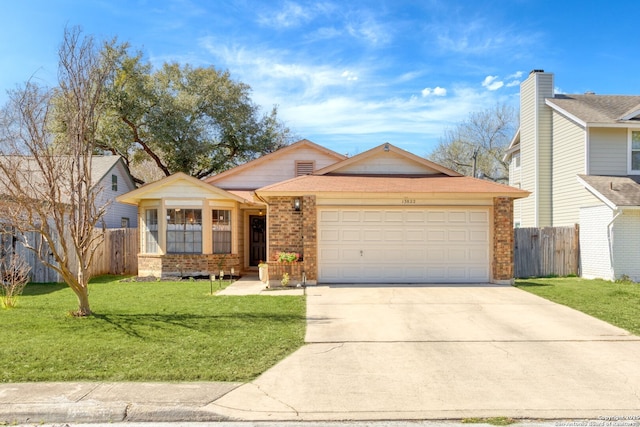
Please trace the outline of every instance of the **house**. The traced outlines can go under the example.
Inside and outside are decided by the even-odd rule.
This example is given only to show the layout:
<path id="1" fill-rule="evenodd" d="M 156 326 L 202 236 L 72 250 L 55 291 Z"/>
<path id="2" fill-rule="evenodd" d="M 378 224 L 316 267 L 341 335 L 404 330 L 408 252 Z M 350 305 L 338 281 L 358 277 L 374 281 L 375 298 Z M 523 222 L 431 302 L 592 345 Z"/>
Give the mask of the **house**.
<path id="1" fill-rule="evenodd" d="M 600 95 L 589 93 L 574 95 L 556 94 L 554 88 L 554 74 L 535 69 L 521 85 L 520 102 L 520 127 L 513 139 L 505 157 L 510 166 L 510 185 L 529 191 L 531 196 L 514 201 L 514 224 L 522 227 L 569 226 L 580 224 L 581 276 L 588 278 L 601 278 L 613 280 L 626 276 L 636 281 L 640 280 L 640 184 L 640 96 Z"/>
<path id="2" fill-rule="evenodd" d="M 137 228 L 137 209 L 133 206 L 116 202 L 115 198 L 137 188 L 122 157 L 109 155 L 105 156 L 93 155 L 91 159 L 91 172 L 92 186 L 98 190 L 98 195 L 96 199 L 96 206 L 106 206 L 106 212 L 102 219 L 105 228 Z M 28 176 L 37 184 L 41 182 L 36 178 L 42 174 L 34 171 L 41 171 L 35 164 L 35 160 L 31 157 L 15 156 L 0 157 L 0 161 L 13 168 L 17 168 L 24 176 Z M 4 191 L 0 187 L 0 193 Z"/>
<path id="3" fill-rule="evenodd" d="M 138 226 L 137 217 L 137 209 L 133 206 L 117 202 L 115 197 L 127 193 L 137 187 L 121 156 L 108 156 L 92 156 L 92 182 L 101 190 L 95 204 L 99 206 L 107 205 L 106 212 L 103 219 L 106 228 L 135 228 Z"/>
<path id="4" fill-rule="evenodd" d="M 290 271 L 293 279 L 319 283 L 436 283 L 453 282 L 480 283 L 511 283 L 513 275 L 513 200 L 527 196 L 528 192 L 501 184 L 467 177 L 387 143 L 348 158 L 305 139 L 268 155 L 202 181 L 179 173 L 139 188 L 117 198 L 119 202 L 138 206 L 141 245 L 138 257 L 139 276 L 206 275 L 234 269 L 237 274 L 255 269 L 261 261 L 268 261 L 271 279 Z M 302 260 L 291 265 L 275 262 L 279 252 L 297 252 Z"/>

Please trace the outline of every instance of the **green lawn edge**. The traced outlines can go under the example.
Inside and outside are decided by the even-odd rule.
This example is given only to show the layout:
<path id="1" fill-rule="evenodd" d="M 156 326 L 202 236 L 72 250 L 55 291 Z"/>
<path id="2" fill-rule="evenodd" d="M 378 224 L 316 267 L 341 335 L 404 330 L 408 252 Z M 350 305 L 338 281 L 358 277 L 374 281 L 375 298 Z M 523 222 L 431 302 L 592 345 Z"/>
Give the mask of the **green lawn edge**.
<path id="1" fill-rule="evenodd" d="M 640 284 L 628 281 L 613 282 L 599 279 L 586 279 L 574 277 L 565 277 L 561 278 L 546 278 L 518 279 L 514 282 L 516 287 L 554 302 L 567 306 L 624 329 L 635 335 L 640 335 Z"/>
<path id="2" fill-rule="evenodd" d="M 67 314 L 76 308 L 77 302 L 72 291 L 65 284 L 28 284 L 15 309 L 0 309 L 0 322 L 3 326 L 3 344 L 0 348 L 0 382 L 93 381 L 223 381 L 246 382 L 255 378 L 303 345 L 306 325 L 306 296 L 219 296 L 214 293 L 227 284 L 215 282 L 212 296 L 210 281 L 148 282 L 122 281 L 122 277 L 100 276 L 89 284 L 89 297 L 93 315 L 86 318 L 77 318 Z"/>

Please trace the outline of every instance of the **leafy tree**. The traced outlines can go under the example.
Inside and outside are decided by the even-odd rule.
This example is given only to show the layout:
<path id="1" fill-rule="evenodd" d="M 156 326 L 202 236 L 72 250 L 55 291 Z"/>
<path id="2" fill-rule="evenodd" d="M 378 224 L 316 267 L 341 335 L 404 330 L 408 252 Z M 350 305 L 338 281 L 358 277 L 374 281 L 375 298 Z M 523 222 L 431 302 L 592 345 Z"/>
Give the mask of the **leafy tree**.
<path id="1" fill-rule="evenodd" d="M 167 62 L 155 72 L 150 64 L 143 62 L 140 54 L 133 56 L 126 54 L 120 58 L 120 67 L 106 95 L 107 112 L 99 124 L 99 148 L 122 156 L 131 168 L 138 182 L 143 182 L 142 176 L 154 176 L 148 169 L 150 162 L 165 176 L 180 171 L 199 178 L 220 172 L 278 149 L 291 141 L 289 130 L 278 120 L 276 106 L 267 114 L 261 115 L 259 107 L 250 100 L 250 86 L 233 80 L 227 71 L 222 72 L 212 67 L 194 67 Z M 146 164 L 145 171 L 138 171 L 137 166 Z"/>
<path id="2" fill-rule="evenodd" d="M 2 220 L 17 230 L 24 246 L 34 251 L 44 264 L 57 271 L 77 296 L 79 309 L 73 314 L 84 317 L 91 314 L 88 293 L 90 270 L 98 243 L 104 238 L 104 229 L 96 228 L 104 214 L 104 206 L 97 205 L 98 188 L 92 184 L 92 154 L 95 149 L 95 134 L 102 109 L 103 89 L 116 70 L 118 49 L 114 42 L 108 43 L 109 49 L 99 51 L 91 37 L 82 37 L 79 28 L 64 31 L 64 38 L 59 50 L 58 87 L 51 89 L 30 82 L 10 93 L 9 101 L 2 111 L 0 123 L 0 185 Z"/>
<path id="3" fill-rule="evenodd" d="M 498 104 L 492 108 L 469 114 L 468 118 L 446 132 L 436 148 L 428 155 L 429 159 L 455 170 L 465 175 L 485 178 L 490 180 L 508 182 L 508 164 L 502 160 L 503 156 L 518 125 L 518 116 L 516 111 L 513 107 L 503 104 Z"/>

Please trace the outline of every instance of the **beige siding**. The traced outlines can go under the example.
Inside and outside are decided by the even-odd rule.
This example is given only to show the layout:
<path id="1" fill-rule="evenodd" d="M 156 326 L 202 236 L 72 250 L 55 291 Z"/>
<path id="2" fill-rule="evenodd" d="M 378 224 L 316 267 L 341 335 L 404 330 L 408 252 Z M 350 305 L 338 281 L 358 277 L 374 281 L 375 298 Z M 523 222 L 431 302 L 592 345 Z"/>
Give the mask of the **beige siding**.
<path id="1" fill-rule="evenodd" d="M 553 75 L 548 73 L 537 73 L 529 76 L 521 85 L 520 134 L 520 140 L 522 188 L 532 193 L 529 197 L 517 202 L 515 208 L 522 210 L 522 227 L 542 226 L 551 225 L 551 109 L 545 105 L 545 98 L 553 96 Z"/>
<path id="2" fill-rule="evenodd" d="M 296 161 L 315 161 L 315 171 L 331 165 L 337 161 L 335 157 L 329 155 L 312 148 L 306 147 L 301 148 L 287 152 L 279 156 L 275 156 L 255 166 L 216 181 L 215 185 L 220 188 L 229 189 L 257 189 L 278 182 L 296 177 Z"/>
<path id="3" fill-rule="evenodd" d="M 137 207 L 130 205 L 119 203 L 115 201 L 116 197 L 135 189 L 135 187 L 121 162 L 118 162 L 102 179 L 98 185 L 99 193 L 96 203 L 98 206 L 107 205 L 106 213 L 103 218 L 107 228 L 120 228 L 121 224 L 122 218 L 129 218 L 129 227 L 133 228 L 137 227 Z M 117 190 L 112 190 L 112 175 L 117 176 Z"/>
<path id="4" fill-rule="evenodd" d="M 627 175 L 627 162 L 628 144 L 627 129 L 621 128 L 590 128 L 589 133 L 589 146 L 590 150 L 589 155 L 589 174 L 594 175 Z"/>
<path id="5" fill-rule="evenodd" d="M 552 171 L 553 191 L 552 199 L 553 207 L 553 216 L 551 226 L 570 226 L 579 222 L 580 207 L 598 205 L 600 204 L 595 197 L 584 188 L 577 180 L 577 174 L 585 174 L 585 131 L 579 125 L 554 111 L 553 116 L 553 128 L 554 134 L 552 154 L 553 158 L 553 167 Z"/>
<path id="6" fill-rule="evenodd" d="M 333 171 L 337 173 L 358 174 L 410 174 L 439 173 L 438 171 L 428 168 L 424 165 L 413 161 L 400 154 L 388 152 L 381 152 L 364 160 L 341 168 Z"/>
<path id="7" fill-rule="evenodd" d="M 512 154 L 511 160 L 509 164 L 509 185 L 516 188 L 521 188 L 522 185 L 521 180 L 521 170 L 522 170 L 521 166 L 516 166 L 516 159 L 520 157 L 520 151 Z M 514 200 L 514 226 L 520 226 L 522 222 L 522 199 Z"/>
<path id="8" fill-rule="evenodd" d="M 170 199 L 174 198 L 179 199 L 225 199 L 224 195 L 217 195 L 203 187 L 197 186 L 185 180 L 180 179 L 175 181 L 168 185 L 160 186 L 144 194 L 144 199 Z"/>

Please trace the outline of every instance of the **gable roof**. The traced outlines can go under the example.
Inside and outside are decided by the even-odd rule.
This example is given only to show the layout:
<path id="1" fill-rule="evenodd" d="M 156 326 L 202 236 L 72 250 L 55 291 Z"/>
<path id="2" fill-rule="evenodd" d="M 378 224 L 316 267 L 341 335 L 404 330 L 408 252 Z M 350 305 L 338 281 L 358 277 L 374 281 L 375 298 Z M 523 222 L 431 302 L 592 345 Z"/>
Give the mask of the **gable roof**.
<path id="1" fill-rule="evenodd" d="M 631 122 L 640 125 L 640 95 L 598 95 L 592 94 L 576 95 L 560 94 L 546 100 L 546 104 L 552 108 L 584 126 L 588 124 L 614 124 L 627 123 Z"/>
<path id="2" fill-rule="evenodd" d="M 314 172 L 314 175 L 323 175 L 339 173 L 341 169 L 345 169 L 358 163 L 365 162 L 374 156 L 387 152 L 396 154 L 400 157 L 402 157 L 411 162 L 415 163 L 424 167 L 425 171 L 429 170 L 431 174 L 437 173 L 449 176 L 463 176 L 460 173 L 401 149 L 388 143 L 384 143 L 367 151 Z"/>
<path id="3" fill-rule="evenodd" d="M 302 139 L 292 144 L 282 148 L 276 151 L 260 157 L 259 158 L 212 176 L 203 179 L 205 183 L 213 184 L 219 180 L 242 172 L 250 168 L 254 167 L 295 150 L 306 147 L 314 149 L 320 152 L 335 158 L 337 162 L 341 161 L 347 158 L 347 157 L 334 151 L 321 146 L 306 139 Z"/>
<path id="4" fill-rule="evenodd" d="M 242 203 L 253 203 L 253 201 L 239 195 L 221 189 L 184 173 L 179 172 L 170 176 L 145 185 L 137 189 L 116 197 L 116 200 L 121 203 L 136 205 L 149 194 L 163 187 L 167 187 L 180 181 L 185 181 L 190 185 L 200 189 L 207 193 L 236 201 Z M 188 198 L 188 193 L 184 195 Z"/>
<path id="5" fill-rule="evenodd" d="M 407 176 L 392 176 L 326 175 L 308 175 L 295 178 L 258 189 L 255 193 L 260 196 L 279 195 L 299 195 L 313 193 L 351 193 L 372 194 L 391 193 L 414 194 L 457 194 L 483 196 L 521 198 L 528 196 L 529 192 L 506 185 L 466 176 L 449 176 L 441 174 L 437 175 Z"/>
<path id="6" fill-rule="evenodd" d="M 614 209 L 618 207 L 640 207 L 640 176 L 606 176 L 578 175 L 579 181 L 593 194 L 610 207 Z"/>
<path id="7" fill-rule="evenodd" d="M 136 185 L 127 166 L 121 156 L 113 155 L 109 155 L 107 156 L 92 156 L 92 183 L 94 185 L 101 181 L 119 164 L 120 162 L 125 172 L 125 178 L 129 181 L 130 187 L 135 189 Z"/>

